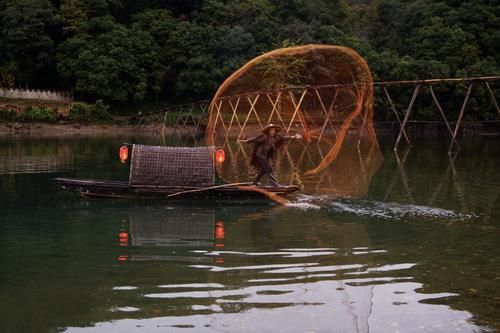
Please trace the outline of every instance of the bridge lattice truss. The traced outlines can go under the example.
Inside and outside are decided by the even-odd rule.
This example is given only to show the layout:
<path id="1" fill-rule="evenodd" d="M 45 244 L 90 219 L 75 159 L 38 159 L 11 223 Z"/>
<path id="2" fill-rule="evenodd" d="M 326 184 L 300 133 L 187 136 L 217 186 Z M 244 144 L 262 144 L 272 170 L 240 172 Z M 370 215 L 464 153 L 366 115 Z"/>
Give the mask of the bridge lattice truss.
<path id="1" fill-rule="evenodd" d="M 280 90 L 277 95 L 269 92 L 255 92 L 227 97 L 212 101 L 205 101 L 165 108 L 163 112 L 151 114 L 139 118 L 137 125 L 154 124 L 153 130 L 159 134 L 164 133 L 166 127 L 173 124 L 176 133 L 183 133 L 183 129 L 189 128 L 189 132 L 195 135 L 203 134 L 206 128 L 210 112 L 215 112 L 225 125 L 228 119 L 222 119 L 221 110 L 227 104 L 234 111 L 229 122 L 230 127 L 237 126 L 238 131 L 235 136 L 242 136 L 247 128 L 256 124 L 262 128 L 270 121 L 274 119 L 288 132 L 296 129 L 297 123 L 301 129 L 307 130 L 311 120 L 304 111 L 306 96 L 317 95 L 315 107 L 323 122 L 315 134 L 318 141 L 322 141 L 328 128 L 338 129 L 335 123 L 342 115 L 342 110 L 333 111 L 335 107 L 335 98 L 329 101 L 324 101 L 321 96 L 320 91 L 327 89 L 337 90 L 337 95 L 342 91 L 353 91 L 353 85 L 333 85 L 331 86 L 316 86 L 296 87 Z M 402 139 L 411 145 L 408 127 L 412 115 L 416 114 L 416 102 L 418 97 L 426 94 L 432 100 L 436 114 L 441 118 L 450 136 L 449 153 L 455 152 L 459 149 L 458 136 L 468 111 L 468 105 L 475 92 L 482 89 L 496 111 L 498 119 L 500 121 L 500 107 L 492 85 L 500 82 L 500 76 L 442 79 L 377 82 L 373 83 L 375 102 L 389 107 L 399 125 L 399 132 L 393 148 L 397 151 Z M 447 112 L 435 89 L 436 85 L 461 86 L 466 92 L 456 119 L 450 119 L 456 116 L 457 112 Z M 402 111 L 398 109 L 396 100 L 391 93 L 391 89 L 398 89 L 400 96 L 402 91 L 412 90 L 411 98 L 407 102 L 407 106 Z M 291 117 L 286 118 L 279 112 L 278 101 L 285 99 L 295 107 Z M 257 107 L 258 101 L 267 100 L 272 111 L 268 118 L 260 116 Z M 244 103 L 247 109 L 243 117 L 236 111 Z M 318 120 L 312 119 L 312 123 Z"/>

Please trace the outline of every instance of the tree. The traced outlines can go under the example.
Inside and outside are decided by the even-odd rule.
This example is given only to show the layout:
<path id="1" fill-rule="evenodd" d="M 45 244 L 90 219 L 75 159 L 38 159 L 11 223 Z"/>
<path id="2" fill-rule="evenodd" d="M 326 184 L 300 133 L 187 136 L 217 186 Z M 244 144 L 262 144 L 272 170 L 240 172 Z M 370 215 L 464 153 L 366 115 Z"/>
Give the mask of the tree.
<path id="1" fill-rule="evenodd" d="M 58 56 L 59 73 L 65 78 L 74 83 L 76 91 L 86 96 L 96 96 L 117 102 L 124 102 L 128 100 L 140 101 L 145 98 L 149 90 L 158 93 L 161 83 L 163 70 L 158 61 L 158 48 L 149 34 L 137 28 L 130 30 L 121 25 L 100 18 L 95 22 L 89 21 L 90 30 L 94 32 L 104 28 L 104 32 L 98 33 L 94 35 L 87 33 L 78 34 L 70 38 L 60 45 Z"/>
<path id="2" fill-rule="evenodd" d="M 55 25 L 55 10 L 50 1 L 46 0 L 6 0 L 0 9 L 0 46 L 2 51 L 0 54 L 0 66 L 6 66 L 14 70 L 15 77 L 19 80 L 34 80 L 36 75 L 53 66 L 55 46 L 51 33 Z"/>

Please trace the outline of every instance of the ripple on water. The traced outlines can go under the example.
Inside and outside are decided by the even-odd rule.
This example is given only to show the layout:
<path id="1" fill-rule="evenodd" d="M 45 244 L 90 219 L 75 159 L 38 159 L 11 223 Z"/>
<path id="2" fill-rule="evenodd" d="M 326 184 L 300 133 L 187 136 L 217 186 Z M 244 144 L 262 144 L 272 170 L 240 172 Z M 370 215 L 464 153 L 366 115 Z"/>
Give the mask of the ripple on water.
<path id="1" fill-rule="evenodd" d="M 337 254 L 333 249 L 324 249 L 316 250 L 312 249 L 308 250 L 302 250 L 296 249 L 294 250 L 281 250 L 274 252 L 250 252 L 228 251 L 207 251 L 201 252 L 197 251 L 197 253 L 203 253 L 204 255 L 211 256 L 231 255 L 236 256 L 255 256 L 260 257 L 277 256 L 291 258 L 299 258 L 321 256 L 328 256 Z"/>
<path id="2" fill-rule="evenodd" d="M 415 280 L 411 271 L 417 264 L 412 262 L 376 263 L 361 256 L 352 256 L 353 261 L 345 263 L 345 253 L 371 254 L 388 252 L 382 248 L 362 247 L 348 248 L 323 247 L 319 248 L 283 248 L 275 251 L 263 252 L 228 251 L 191 251 L 202 256 L 223 256 L 227 258 L 224 265 L 188 265 L 192 270 L 208 270 L 210 278 L 209 282 L 158 284 L 140 289 L 149 291 L 136 295 L 147 300 L 146 304 L 176 304 L 186 309 L 183 316 L 179 316 L 177 310 L 167 310 L 158 318 L 114 320 L 111 327 L 107 321 L 88 328 L 92 332 L 120 331 L 120 328 L 139 327 L 141 331 L 163 331 L 166 327 L 170 331 L 190 329 L 194 331 L 238 331 L 253 332 L 276 331 L 329 331 L 334 326 L 338 331 L 355 332 L 366 332 L 370 331 L 385 332 L 422 325 L 426 330 L 434 332 L 446 332 L 450 329 L 471 332 L 477 327 L 470 323 L 471 313 L 452 309 L 447 306 L 424 301 L 457 296 L 456 294 L 443 292 L 425 294 L 421 292 L 423 285 Z M 112 312 L 128 312 L 139 311 L 139 307 L 115 307 Z M 313 257 L 311 262 L 297 262 L 295 254 Z M 255 257 L 269 258 L 274 263 L 264 264 L 255 264 Z M 133 286 L 116 286 L 113 290 L 132 290 Z M 68 331 L 79 332 L 80 328 L 69 328 Z M 238 284 L 231 282 L 237 276 Z"/>
<path id="3" fill-rule="evenodd" d="M 186 288 L 190 289 L 205 288 L 224 288 L 225 286 L 221 284 L 215 283 L 193 283 L 189 284 L 180 284 L 160 285 L 157 287 L 162 288 Z"/>
<path id="4" fill-rule="evenodd" d="M 134 290 L 138 288 L 139 287 L 133 286 L 116 286 L 112 288 L 112 290 L 121 291 Z"/>
<path id="5" fill-rule="evenodd" d="M 113 307 L 109 310 L 112 312 L 136 312 L 140 310 L 139 308 L 130 306 L 125 306 L 127 307 Z"/>
<path id="6" fill-rule="evenodd" d="M 409 204 L 402 204 L 391 202 L 386 202 L 362 200 L 356 201 L 339 200 L 328 203 L 329 210 L 339 213 L 355 214 L 356 215 L 398 220 L 403 218 L 414 217 L 422 217 L 439 218 L 459 220 L 466 220 L 474 217 L 474 214 L 461 213 L 450 210 L 434 207 Z"/>
<path id="7" fill-rule="evenodd" d="M 130 327 L 138 328 L 138 331 L 159 332 L 176 328 L 189 328 L 197 332 L 221 331 L 268 332 L 280 331 L 291 332 L 319 331 L 330 332 L 333 326 L 336 331 L 349 332 L 391 332 L 418 327 L 418 331 L 442 332 L 458 331 L 467 332 L 477 331 L 478 327 L 469 322 L 471 315 L 466 311 L 453 310 L 446 306 L 425 303 L 424 300 L 454 296 L 450 293 L 423 294 L 416 292 L 422 288 L 422 284 L 399 278 L 384 277 L 371 279 L 333 280 L 330 279 L 297 283 L 253 285 L 236 289 L 220 289 L 201 292 L 197 291 L 145 294 L 145 298 L 155 298 L 155 304 L 162 302 L 168 304 L 175 300 L 191 301 L 189 308 L 194 312 L 180 316 L 175 313 L 158 317 L 139 319 L 124 319 L 97 323 L 93 326 L 84 328 L 74 327 L 66 328 L 68 332 L 89 332 L 130 331 Z"/>

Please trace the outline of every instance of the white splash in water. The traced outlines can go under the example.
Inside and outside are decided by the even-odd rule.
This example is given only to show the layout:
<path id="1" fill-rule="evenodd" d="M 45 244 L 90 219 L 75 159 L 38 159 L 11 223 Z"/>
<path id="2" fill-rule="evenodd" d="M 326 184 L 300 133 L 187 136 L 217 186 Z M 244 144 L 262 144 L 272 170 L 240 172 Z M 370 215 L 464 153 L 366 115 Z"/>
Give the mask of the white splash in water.
<path id="1" fill-rule="evenodd" d="M 298 208 L 303 210 L 316 209 L 321 209 L 321 206 L 315 203 L 319 203 L 322 200 L 326 198 L 326 196 L 317 196 L 305 195 L 301 195 L 296 198 L 296 201 L 287 203 L 286 206 L 291 207 Z"/>
<path id="2" fill-rule="evenodd" d="M 285 205 L 288 207 L 298 208 L 303 210 L 316 209 L 320 209 L 321 207 L 317 205 L 311 203 L 301 202 L 290 202 Z"/>
<path id="3" fill-rule="evenodd" d="M 451 210 L 440 208 L 421 205 L 409 204 L 403 204 L 392 202 L 387 202 L 364 200 L 335 199 L 325 195 L 318 196 L 308 195 L 300 195 L 297 200 L 289 205 L 305 209 L 312 208 L 317 208 L 325 207 L 335 212 L 353 214 L 361 216 L 377 217 L 387 219 L 398 219 L 410 217 L 430 217 L 435 218 L 458 219 L 463 220 L 472 218 L 476 215 L 468 213 L 462 213 Z"/>
<path id="4" fill-rule="evenodd" d="M 359 201 L 334 201 L 329 204 L 330 208 L 337 212 L 341 212 L 350 213 L 363 216 L 379 217 L 389 219 L 399 219 L 407 217 L 429 217 L 455 219 L 464 219 L 473 218 L 472 214 L 459 213 L 454 211 L 435 207 L 409 204 L 390 203 L 374 201 L 361 200 Z"/>

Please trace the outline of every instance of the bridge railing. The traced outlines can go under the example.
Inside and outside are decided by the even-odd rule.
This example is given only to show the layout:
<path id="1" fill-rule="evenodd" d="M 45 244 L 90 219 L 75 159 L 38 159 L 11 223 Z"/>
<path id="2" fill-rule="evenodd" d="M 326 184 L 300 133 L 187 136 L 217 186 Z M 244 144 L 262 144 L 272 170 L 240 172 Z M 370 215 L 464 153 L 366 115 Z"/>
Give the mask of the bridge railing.
<path id="1" fill-rule="evenodd" d="M 0 98 L 19 99 L 40 100 L 57 102 L 69 104 L 73 102 L 73 96 L 71 92 L 57 91 L 48 90 L 28 89 L 6 88 L 0 88 Z"/>

